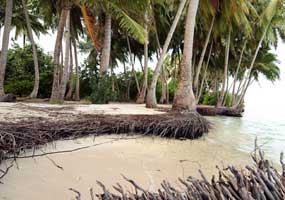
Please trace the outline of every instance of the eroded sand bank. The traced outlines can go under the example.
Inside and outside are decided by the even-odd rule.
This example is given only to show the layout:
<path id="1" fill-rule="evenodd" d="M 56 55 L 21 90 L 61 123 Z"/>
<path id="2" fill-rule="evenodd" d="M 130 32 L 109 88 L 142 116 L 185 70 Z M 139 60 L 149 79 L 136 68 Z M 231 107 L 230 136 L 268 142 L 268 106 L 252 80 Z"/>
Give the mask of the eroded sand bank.
<path id="1" fill-rule="evenodd" d="M 146 108 L 144 104 L 122 104 L 118 103 L 106 104 L 99 105 L 78 103 L 77 104 L 71 103 L 66 103 L 62 105 L 58 105 L 46 103 L 21 103 L 23 102 L 15 103 L 0 103 L 0 121 L 16 122 L 22 120 L 28 120 L 32 118 L 43 120 L 71 120 L 77 116 L 81 114 L 107 114 L 111 115 L 130 114 L 141 114 L 146 115 L 161 114 L 165 113 L 159 109 L 150 109 Z M 170 108 L 170 105 L 160 105 L 159 108 Z"/>

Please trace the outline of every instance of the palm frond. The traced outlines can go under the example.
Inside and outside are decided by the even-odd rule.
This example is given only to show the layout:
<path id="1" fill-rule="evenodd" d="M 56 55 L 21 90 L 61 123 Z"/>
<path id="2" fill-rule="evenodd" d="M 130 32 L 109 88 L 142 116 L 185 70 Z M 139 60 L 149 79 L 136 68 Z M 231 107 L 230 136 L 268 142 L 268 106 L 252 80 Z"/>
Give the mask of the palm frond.
<path id="1" fill-rule="evenodd" d="M 107 4 L 109 9 L 112 13 L 113 15 L 119 22 L 120 27 L 129 33 L 135 39 L 139 42 L 143 44 L 145 40 L 144 31 L 143 27 L 134 20 L 122 9 L 117 5 L 114 3 L 110 1 L 108 1 Z"/>

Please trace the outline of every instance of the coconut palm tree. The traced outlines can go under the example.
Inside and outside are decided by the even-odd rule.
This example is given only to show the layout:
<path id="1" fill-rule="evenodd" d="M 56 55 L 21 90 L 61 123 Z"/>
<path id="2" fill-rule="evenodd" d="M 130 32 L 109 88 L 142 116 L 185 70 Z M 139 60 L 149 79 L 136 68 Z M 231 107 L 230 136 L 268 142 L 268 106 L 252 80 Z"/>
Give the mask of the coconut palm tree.
<path id="1" fill-rule="evenodd" d="M 161 53 L 157 64 L 154 72 L 151 84 L 148 90 L 146 106 L 149 108 L 151 108 L 156 107 L 157 103 L 156 96 L 156 91 L 155 93 L 156 86 L 159 76 L 167 51 L 172 37 L 177 25 L 183 10 L 186 2 L 185 0 L 181 0 L 179 7 L 174 20 L 172 24 L 171 28 L 168 34 Z"/>
<path id="2" fill-rule="evenodd" d="M 149 9 L 146 9 L 146 11 L 144 17 L 144 34 L 145 38 L 144 47 L 144 69 L 143 73 L 144 75 L 142 87 L 140 90 L 139 96 L 138 97 L 136 101 L 136 103 L 138 103 L 140 104 L 145 102 L 145 98 L 147 90 L 148 84 L 148 68 L 149 48 L 148 50 L 149 46 Z"/>
<path id="3" fill-rule="evenodd" d="M 205 32 L 206 34 L 205 40 L 196 70 L 195 71 L 193 85 L 193 90 L 198 92 L 199 79 L 202 66 L 204 62 L 205 55 L 211 38 L 216 18 L 216 13 L 218 8 L 219 0 L 210 2 L 206 0 L 201 0 L 200 5 L 197 16 L 198 22 L 199 20 L 202 25 L 202 29 L 197 33 L 201 36 L 201 32 Z M 210 26 L 209 27 L 204 24 L 210 24 Z"/>
<path id="4" fill-rule="evenodd" d="M 6 0 L 5 15 L 4 27 L 4 31 L 2 41 L 2 45 L 0 57 L 0 96 L 4 96 L 5 95 L 4 88 L 5 68 L 6 68 L 8 49 L 10 36 L 11 25 L 12 19 L 13 1 L 14 0 Z"/>
<path id="5" fill-rule="evenodd" d="M 76 83 L 75 90 L 74 99 L 75 101 L 79 101 L 80 99 L 80 87 L 79 72 L 79 68 L 77 54 L 76 40 L 73 37 L 72 42 L 74 50 L 74 57 L 75 63 L 76 79 Z"/>
<path id="6" fill-rule="evenodd" d="M 60 17 L 57 29 L 57 34 L 54 52 L 54 70 L 53 83 L 52 92 L 51 96 L 50 101 L 54 103 L 58 103 L 61 102 L 60 97 L 61 97 L 60 90 L 60 82 L 59 75 L 60 77 L 59 71 L 60 59 L 59 61 L 62 45 L 62 41 L 63 37 L 64 29 L 66 22 L 69 10 L 62 8 L 61 9 Z M 66 6 L 66 5 L 67 4 L 63 5 Z"/>
<path id="7" fill-rule="evenodd" d="M 229 79 L 228 81 L 229 69 L 230 49 L 233 42 L 237 34 L 241 33 L 234 31 L 240 28 L 241 32 L 248 38 L 250 37 L 253 31 L 250 23 L 247 16 L 251 14 L 253 8 L 249 1 L 241 0 L 234 0 L 224 1 L 220 0 L 219 14 L 217 20 L 217 27 L 214 34 L 221 39 L 221 42 L 225 40 L 224 61 L 223 77 L 222 80 L 221 94 L 222 95 L 218 96 L 217 107 L 222 106 L 227 92 L 228 85 Z M 221 24 L 227 24 L 227 26 L 221 26 Z"/>
<path id="8" fill-rule="evenodd" d="M 261 15 L 260 21 L 259 23 L 262 33 L 261 31 L 261 36 L 259 40 L 254 54 L 249 67 L 248 71 L 244 80 L 241 98 L 239 99 L 243 99 L 249 85 L 250 85 L 252 73 L 257 58 L 260 50 L 262 47 L 262 45 L 265 40 L 267 36 L 275 35 L 275 38 L 274 36 L 270 38 L 269 37 L 269 42 L 273 42 L 276 41 L 276 37 L 277 33 L 281 33 L 279 34 L 284 37 L 285 34 L 284 23 L 282 20 L 280 23 L 280 17 L 284 16 L 282 8 L 283 10 L 284 8 L 284 4 L 282 0 L 270 0 L 268 4 Z M 232 107 L 236 108 L 240 106 L 241 100 L 240 100 Z"/>
<path id="9" fill-rule="evenodd" d="M 133 9 L 137 10 L 138 6 L 142 11 L 145 6 L 145 1 L 135 2 L 130 3 L 128 2 L 116 2 L 109 0 L 103 0 L 97 1 L 91 0 L 93 1 L 88 1 L 86 5 L 90 7 L 94 8 L 94 12 L 100 13 L 104 13 L 105 22 L 104 29 L 104 40 L 102 46 L 102 51 L 100 67 L 100 74 L 105 73 L 108 69 L 110 62 L 111 41 L 112 29 L 112 18 L 118 21 L 120 28 L 124 30 L 140 42 L 144 43 L 144 37 L 145 39 L 143 28 L 134 20 L 129 16 L 128 12 Z"/>
<path id="10" fill-rule="evenodd" d="M 69 57 L 70 55 L 69 68 L 69 76 L 68 91 L 66 95 L 65 99 L 70 100 L 72 99 L 73 89 L 73 53 L 72 48 L 73 44 L 72 46 L 72 40 L 70 43 L 70 53 Z"/>
<path id="11" fill-rule="evenodd" d="M 65 29 L 65 35 L 64 33 L 65 39 L 65 49 L 64 66 L 62 72 L 62 74 L 60 84 L 60 92 L 59 97 L 60 103 L 63 103 L 66 91 L 66 87 L 68 72 L 70 57 L 70 48 L 71 44 L 70 33 L 70 5 L 67 6 L 69 6 L 67 9 L 67 15 Z"/>
<path id="12" fill-rule="evenodd" d="M 199 2 L 199 0 L 191 0 L 188 6 L 188 10 L 187 12 L 185 29 L 184 42 L 184 46 L 182 62 L 180 70 L 179 80 L 178 84 L 178 88 L 175 94 L 173 105 L 172 109 L 182 111 L 180 110 L 191 111 L 195 111 L 196 109 L 196 103 L 195 98 L 192 87 L 192 64 L 193 48 L 194 32 L 196 21 L 196 16 L 198 8 Z"/>
<path id="13" fill-rule="evenodd" d="M 110 61 L 111 43 L 111 23 L 112 19 L 110 14 L 106 13 L 105 18 L 104 36 L 103 48 L 102 51 L 100 67 L 100 74 L 102 74 L 106 73 L 109 67 Z"/>
<path id="14" fill-rule="evenodd" d="M 35 75 L 33 91 L 32 92 L 30 95 L 31 98 L 36 98 L 38 93 L 39 87 L 39 66 L 37 53 L 37 49 L 34 41 L 31 24 L 30 20 L 26 3 L 26 0 L 22 0 L 22 4 L 25 17 L 26 25 L 27 23 L 28 36 L 30 41 L 32 45 L 33 54 L 34 66 Z"/>

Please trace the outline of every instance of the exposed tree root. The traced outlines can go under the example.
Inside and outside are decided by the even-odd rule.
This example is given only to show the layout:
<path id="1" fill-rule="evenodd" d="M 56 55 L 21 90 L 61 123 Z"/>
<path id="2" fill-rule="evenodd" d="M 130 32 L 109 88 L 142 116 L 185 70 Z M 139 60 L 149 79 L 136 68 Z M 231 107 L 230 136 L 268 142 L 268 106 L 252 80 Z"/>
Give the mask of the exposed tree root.
<path id="1" fill-rule="evenodd" d="M 238 108 L 224 107 L 220 107 L 208 106 L 200 105 L 202 106 L 197 106 L 197 112 L 202 115 L 205 116 L 214 116 L 218 115 L 225 116 L 238 117 L 242 117 L 242 112 L 243 114 L 244 110 L 243 108 Z"/>
<path id="2" fill-rule="evenodd" d="M 40 145 L 43 145 L 56 140 L 71 138 L 71 139 L 89 135 L 120 134 L 135 134 L 152 135 L 171 138 L 182 139 L 194 139 L 200 137 L 209 130 L 210 123 L 197 113 L 181 114 L 173 114 L 157 115 L 86 115 L 78 116 L 77 120 L 67 121 L 60 121 L 56 122 L 32 120 L 15 123 L 0 123 L 0 162 L 8 158 L 17 157 L 23 150 L 36 148 Z"/>

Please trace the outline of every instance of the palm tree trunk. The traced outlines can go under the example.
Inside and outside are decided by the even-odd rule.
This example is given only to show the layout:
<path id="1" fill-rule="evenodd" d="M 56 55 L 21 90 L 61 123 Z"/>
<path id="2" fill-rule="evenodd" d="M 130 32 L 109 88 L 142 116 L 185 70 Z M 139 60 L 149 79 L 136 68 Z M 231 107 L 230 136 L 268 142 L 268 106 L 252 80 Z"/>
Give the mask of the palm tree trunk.
<path id="1" fill-rule="evenodd" d="M 175 95 L 172 109 L 182 111 L 180 110 L 191 111 L 196 111 L 196 104 L 195 97 L 193 93 L 192 82 L 192 64 L 193 48 L 194 32 L 196 21 L 196 16 L 198 8 L 199 2 L 199 0 L 191 0 L 189 4 L 187 13 L 184 40 L 184 44 L 183 57 L 179 79 L 178 88 Z"/>
<path id="2" fill-rule="evenodd" d="M 197 68 L 196 75 L 195 73 L 194 86 L 194 91 L 196 91 L 198 89 L 199 79 L 201 69 L 204 59 L 206 52 L 209 42 L 210 38 L 213 28 L 215 20 L 215 16 L 214 16 L 211 23 L 210 28 L 208 32 L 208 34 L 203 48 L 200 58 Z"/>
<path id="3" fill-rule="evenodd" d="M 62 41 L 64 29 L 68 12 L 68 10 L 64 9 L 63 9 L 61 13 L 61 14 L 57 30 L 57 35 L 54 52 L 54 70 L 53 81 L 52 92 L 50 100 L 53 103 L 57 103 L 59 102 L 60 94 L 60 84 L 59 76 L 60 72 L 59 67 L 60 57 L 62 45 Z"/>
<path id="4" fill-rule="evenodd" d="M 161 90 L 162 92 L 161 97 L 159 101 L 162 104 L 167 104 L 169 103 L 168 98 L 168 87 L 167 80 L 166 75 L 167 77 L 164 67 L 162 63 L 161 70 L 160 78 L 161 82 Z M 158 47 L 157 54 L 157 60 L 159 60 L 159 55 L 162 49 L 161 50 L 161 45 L 160 43 L 158 34 L 156 21 L 155 16 L 153 5 L 151 2 L 152 15 L 153 19 L 153 23 L 155 31 L 155 36 Z"/>
<path id="5" fill-rule="evenodd" d="M 167 102 L 167 89 L 168 91 L 166 76 L 165 70 L 163 69 L 163 65 L 162 68 L 162 73 L 160 75 L 161 84 L 161 88 L 162 92 L 161 97 L 159 102 L 162 104 L 166 104 Z"/>
<path id="6" fill-rule="evenodd" d="M 236 84 L 238 75 L 241 65 L 244 53 L 246 47 L 247 41 L 245 41 L 241 52 L 240 57 L 236 71 L 234 76 L 233 85 L 232 96 L 232 100 L 231 104 L 232 106 L 234 105 L 236 101 L 235 96 Z"/>
<path id="7" fill-rule="evenodd" d="M 237 103 L 233 106 L 231 107 L 235 109 L 236 109 L 240 107 L 243 101 L 244 101 L 245 95 L 248 89 L 252 82 L 252 77 L 250 76 L 246 82 L 246 85 L 244 87 L 244 89 L 243 89 L 239 99 L 238 99 Z"/>
<path id="8" fill-rule="evenodd" d="M 221 107 L 225 96 L 226 85 L 228 76 L 228 69 L 229 59 L 230 45 L 231 35 L 230 30 L 227 37 L 227 42 L 225 50 L 225 59 L 224 72 L 224 76 L 222 85 L 221 94 L 219 98 L 218 99 L 217 103 L 217 107 Z"/>
<path id="9" fill-rule="evenodd" d="M 257 57 L 260 49 L 265 38 L 269 27 L 271 23 L 271 21 L 269 21 L 266 27 L 260 40 L 259 41 L 258 45 L 256 49 L 255 53 L 251 62 L 251 64 L 249 68 L 248 73 L 245 80 L 249 80 L 251 75 L 251 73 L 252 71 Z M 244 85 L 243 89 L 242 93 L 241 91 L 242 94 L 246 92 L 243 91 L 248 87 L 245 87 L 249 84 L 245 81 L 243 87 Z"/>
<path id="10" fill-rule="evenodd" d="M 80 101 L 80 85 L 79 72 L 79 68 L 77 54 L 77 50 L 76 41 L 73 37 L 73 43 L 72 41 L 74 48 L 74 55 L 75 63 L 76 77 L 76 81 L 75 94 L 75 98 L 74 96 L 75 101 Z"/>
<path id="11" fill-rule="evenodd" d="M 109 67 L 110 61 L 111 43 L 111 15 L 107 13 L 106 14 L 104 32 L 104 40 L 102 53 L 101 58 L 100 69 L 100 73 L 101 75 L 107 72 L 107 71 Z"/>
<path id="12" fill-rule="evenodd" d="M 64 67 L 62 73 L 62 75 L 60 85 L 60 97 L 59 99 L 61 104 L 62 102 L 63 104 L 66 91 L 66 87 L 68 72 L 69 65 L 70 51 L 70 10 L 66 11 L 68 12 L 66 22 L 65 35 L 65 50 Z"/>
<path id="13" fill-rule="evenodd" d="M 127 42 L 129 53 L 129 57 L 132 68 L 132 72 L 135 79 L 137 90 L 138 93 L 140 93 L 140 87 L 139 82 L 137 78 L 136 72 L 134 66 L 134 60 L 135 56 L 133 59 L 132 54 L 132 52 L 130 44 L 129 38 L 127 35 Z"/>
<path id="14" fill-rule="evenodd" d="M 176 28 L 181 15 L 185 5 L 186 1 L 187 0 L 181 0 L 179 7 L 174 20 L 171 26 L 170 30 L 168 34 L 161 53 L 153 75 L 152 81 L 150 86 L 148 90 L 147 98 L 146 107 L 151 108 L 153 108 L 157 106 L 156 91 L 156 87 L 159 76 L 163 62 L 165 58 L 169 45 L 173 35 Z"/>
<path id="15" fill-rule="evenodd" d="M 173 82 L 174 94 L 176 93 L 177 85 L 177 80 L 178 72 L 180 68 L 181 64 L 181 57 L 180 55 L 182 52 L 181 53 L 179 49 L 178 54 L 179 56 L 178 57 L 175 61 L 174 70 L 174 78 Z"/>
<path id="16" fill-rule="evenodd" d="M 26 34 L 24 32 L 23 37 L 23 49 L 26 45 Z"/>
<path id="17" fill-rule="evenodd" d="M 4 88 L 4 84 L 5 74 L 7 59 L 9 43 L 11 26 L 12 16 L 13 4 L 13 0 L 6 0 L 5 14 L 4 27 L 4 31 L 2 41 L 2 47 L 0 57 L 0 96 L 4 96 L 5 95 Z"/>
<path id="18" fill-rule="evenodd" d="M 35 77 L 33 90 L 31 94 L 30 93 L 30 98 L 36 98 L 38 93 L 39 87 L 39 66 L 38 62 L 37 49 L 34 40 L 32 31 L 31 24 L 29 17 L 27 8 L 25 0 L 22 0 L 22 4 L 24 12 L 26 22 L 28 31 L 28 36 L 30 41 L 32 45 L 33 55 L 34 65 Z"/>
<path id="19" fill-rule="evenodd" d="M 72 99 L 73 87 L 73 60 L 72 45 L 70 41 L 70 54 L 69 69 L 69 84 L 68 91 L 66 97 L 67 100 L 71 100 Z"/>
<path id="20" fill-rule="evenodd" d="M 149 20 L 148 17 L 148 13 L 146 10 L 145 15 L 145 20 L 144 29 L 145 35 L 144 52 L 144 75 L 143 84 L 136 102 L 140 104 L 145 102 L 146 90 L 147 90 L 148 82 L 148 51 L 149 35 L 148 24 Z"/>
<path id="21" fill-rule="evenodd" d="M 209 53 L 207 61 L 205 68 L 204 74 L 202 79 L 201 84 L 198 95 L 196 95 L 197 97 L 197 104 L 198 104 L 202 94 L 204 86 L 205 80 L 206 80 L 207 72 L 210 60 L 212 52 L 213 45 L 213 41 L 211 44 L 211 46 L 209 52 Z"/>

